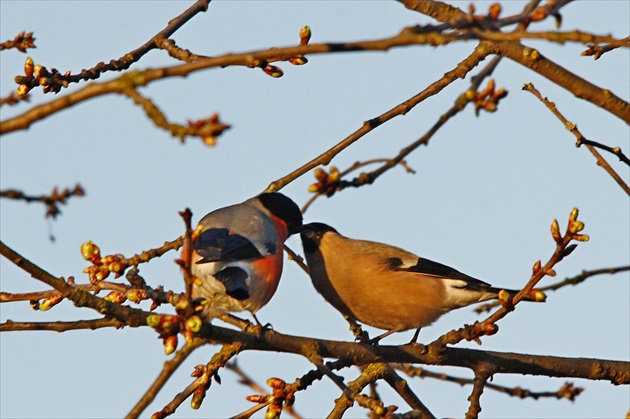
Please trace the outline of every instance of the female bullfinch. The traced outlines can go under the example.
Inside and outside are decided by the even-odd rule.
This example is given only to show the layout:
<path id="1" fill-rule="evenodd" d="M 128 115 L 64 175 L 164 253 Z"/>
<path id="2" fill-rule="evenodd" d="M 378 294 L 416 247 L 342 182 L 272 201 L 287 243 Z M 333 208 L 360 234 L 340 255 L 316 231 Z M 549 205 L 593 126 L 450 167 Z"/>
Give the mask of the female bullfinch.
<path id="1" fill-rule="evenodd" d="M 411 343 L 416 341 L 420 328 L 430 325 L 442 315 L 452 310 L 495 298 L 501 289 L 492 287 L 488 284 L 442 264 L 425 259 L 399 248 L 381 243 L 347 238 L 339 234 L 334 228 L 322 223 L 312 223 L 302 226 L 301 237 L 312 283 L 319 293 L 340 312 L 351 319 L 388 331 L 372 340 L 376 342 L 393 333 L 413 329 L 417 329 Z M 518 291 L 505 290 L 512 295 Z"/>
<path id="2" fill-rule="evenodd" d="M 206 298 L 208 302 L 206 311 L 232 312 L 248 310 L 253 314 L 270 301 L 277 288 L 283 267 L 283 245 L 289 235 L 297 233 L 302 225 L 302 215 L 299 208 L 291 199 L 280 193 L 264 193 L 241 203 L 218 209 L 204 216 L 200 221 L 194 235 L 193 242 L 192 274 L 198 278 L 192 289 L 192 298 Z"/>

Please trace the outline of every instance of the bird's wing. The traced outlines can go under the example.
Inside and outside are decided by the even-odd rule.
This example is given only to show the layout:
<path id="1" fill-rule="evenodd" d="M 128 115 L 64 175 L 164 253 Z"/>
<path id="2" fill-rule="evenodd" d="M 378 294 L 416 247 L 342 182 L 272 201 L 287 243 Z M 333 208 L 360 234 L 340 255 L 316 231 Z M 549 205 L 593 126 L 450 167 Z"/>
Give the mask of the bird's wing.
<path id="1" fill-rule="evenodd" d="M 392 257 L 386 260 L 391 270 L 399 271 L 414 272 L 419 274 L 455 280 L 450 285 L 456 288 L 466 289 L 484 291 L 490 289 L 490 284 L 462 273 L 446 265 L 426 259 L 418 257 L 415 264 L 411 264 L 399 258 Z"/>
<path id="2" fill-rule="evenodd" d="M 226 267 L 213 276 L 226 287 L 226 294 L 238 300 L 244 300 L 250 297 L 250 290 L 247 283 L 248 273 L 242 268 L 232 266 L 234 267 Z"/>
<path id="3" fill-rule="evenodd" d="M 257 259 L 263 256 L 254 244 L 248 239 L 242 235 L 231 233 L 229 229 L 225 228 L 209 228 L 201 233 L 193 245 L 194 250 L 202 257 L 197 263 L 199 264 L 219 261 L 226 262 L 250 259 Z"/>

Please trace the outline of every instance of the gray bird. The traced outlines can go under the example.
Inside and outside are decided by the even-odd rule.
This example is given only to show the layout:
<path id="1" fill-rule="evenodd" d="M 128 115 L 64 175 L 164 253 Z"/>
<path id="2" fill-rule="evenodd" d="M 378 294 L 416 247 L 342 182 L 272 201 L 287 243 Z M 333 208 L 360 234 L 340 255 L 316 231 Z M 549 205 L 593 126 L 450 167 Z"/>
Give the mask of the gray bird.
<path id="1" fill-rule="evenodd" d="M 208 298 L 207 311 L 232 312 L 248 310 L 253 314 L 270 301 L 277 288 L 283 268 L 283 245 L 289 235 L 297 233 L 302 224 L 302 215 L 298 207 L 291 199 L 280 193 L 264 193 L 238 204 L 218 209 L 209 213 L 201 219 L 195 232 L 193 241 L 192 274 L 199 279 L 192 289 L 193 298 Z"/>

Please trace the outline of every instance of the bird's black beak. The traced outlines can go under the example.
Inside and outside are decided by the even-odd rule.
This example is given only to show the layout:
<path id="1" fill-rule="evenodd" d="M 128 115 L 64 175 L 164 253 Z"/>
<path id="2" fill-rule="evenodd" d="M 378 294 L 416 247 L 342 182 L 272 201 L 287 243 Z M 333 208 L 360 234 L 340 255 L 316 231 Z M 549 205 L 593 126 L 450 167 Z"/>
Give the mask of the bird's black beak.
<path id="1" fill-rule="evenodd" d="M 301 233 L 305 228 L 304 225 L 300 224 L 299 225 L 295 225 L 289 226 L 289 233 L 290 237 L 292 235 Z"/>

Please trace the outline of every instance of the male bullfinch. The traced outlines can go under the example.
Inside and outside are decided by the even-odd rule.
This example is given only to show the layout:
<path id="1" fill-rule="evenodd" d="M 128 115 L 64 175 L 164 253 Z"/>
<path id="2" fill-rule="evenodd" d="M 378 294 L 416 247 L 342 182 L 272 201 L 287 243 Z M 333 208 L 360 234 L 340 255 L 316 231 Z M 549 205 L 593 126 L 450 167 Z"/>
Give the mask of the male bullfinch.
<path id="1" fill-rule="evenodd" d="M 280 193 L 264 193 L 240 203 L 218 209 L 204 216 L 200 221 L 194 235 L 193 241 L 192 274 L 198 278 L 192 289 L 192 298 L 206 298 L 208 302 L 206 312 L 232 312 L 248 310 L 253 314 L 270 301 L 277 288 L 283 267 L 283 245 L 289 235 L 297 233 L 302 225 L 302 215 L 299 208 L 291 199 Z"/>
<path id="2" fill-rule="evenodd" d="M 311 223 L 303 226 L 301 237 L 312 283 L 319 293 L 336 309 L 349 318 L 388 331 L 372 340 L 376 342 L 393 333 L 413 329 L 417 329 L 411 343 L 415 342 L 421 328 L 430 324 L 449 311 L 476 303 L 496 298 L 501 289 L 492 287 L 488 284 L 442 264 L 425 259 L 399 248 L 381 243 L 347 238 L 339 234 L 334 228 L 322 223 Z M 506 290 L 513 296 L 517 291 Z"/>

